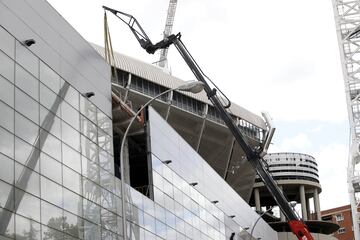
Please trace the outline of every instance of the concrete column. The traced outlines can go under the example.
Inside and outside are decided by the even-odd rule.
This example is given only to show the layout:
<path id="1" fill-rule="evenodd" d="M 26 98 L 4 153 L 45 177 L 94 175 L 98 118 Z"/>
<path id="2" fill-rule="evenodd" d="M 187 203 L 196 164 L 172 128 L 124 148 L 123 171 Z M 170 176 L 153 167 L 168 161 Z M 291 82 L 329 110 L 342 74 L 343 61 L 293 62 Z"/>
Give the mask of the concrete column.
<path id="1" fill-rule="evenodd" d="M 306 202 L 305 189 L 304 185 L 300 185 L 300 192 L 299 190 L 301 205 L 302 214 L 302 218 L 305 222 L 307 219 L 307 211 Z"/>
<path id="2" fill-rule="evenodd" d="M 320 206 L 319 197 L 318 190 L 319 189 L 315 188 L 314 195 L 314 209 L 315 207 L 316 220 L 321 220 L 321 215 Z"/>
<path id="3" fill-rule="evenodd" d="M 307 212 L 307 214 L 308 220 L 312 220 L 311 216 L 310 205 L 310 200 L 308 197 L 306 200 Z"/>
<path id="4" fill-rule="evenodd" d="M 285 222 L 286 220 L 285 216 L 280 208 L 279 207 L 280 214 L 280 218 L 282 222 Z M 281 186 L 278 187 L 281 189 L 282 193 L 283 191 L 283 187 Z"/>
<path id="5" fill-rule="evenodd" d="M 260 211 L 261 209 L 260 199 L 259 188 L 254 188 L 254 197 L 255 201 L 256 211 Z"/>

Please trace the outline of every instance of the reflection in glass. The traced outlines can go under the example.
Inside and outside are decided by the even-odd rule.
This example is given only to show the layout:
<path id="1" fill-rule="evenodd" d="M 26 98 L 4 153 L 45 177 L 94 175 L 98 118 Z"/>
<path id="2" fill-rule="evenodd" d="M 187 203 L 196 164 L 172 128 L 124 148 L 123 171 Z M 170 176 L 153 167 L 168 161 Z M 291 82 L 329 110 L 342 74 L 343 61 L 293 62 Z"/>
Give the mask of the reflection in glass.
<path id="1" fill-rule="evenodd" d="M 47 227 L 44 225 L 42 225 L 42 240 L 55 240 L 64 239 L 64 235 L 63 232 Z"/>
<path id="2" fill-rule="evenodd" d="M 78 151 L 80 151 L 80 133 L 73 128 L 69 125 L 62 121 L 62 141 L 66 143 L 73 148 Z"/>
<path id="3" fill-rule="evenodd" d="M 39 81 L 19 65 L 16 65 L 15 78 L 15 82 L 16 86 L 23 90 L 25 92 L 33 98 L 38 101 L 39 99 Z"/>
<path id="4" fill-rule="evenodd" d="M 109 154 L 109 153 L 105 151 L 100 148 L 99 149 L 99 165 L 106 170 L 111 173 L 114 173 L 114 160 L 113 156 Z"/>
<path id="5" fill-rule="evenodd" d="M 0 193 L 1 191 L 0 198 L 0 206 L 1 208 L 5 208 L 9 210 L 13 210 L 14 208 L 14 192 L 11 185 L 8 184 L 2 181 L 0 181 Z M 7 201 L 10 200 L 12 201 Z M 1 220 L 0 222 L 2 222 Z"/>
<path id="6" fill-rule="evenodd" d="M 60 87 L 60 77 L 51 69 L 45 64 L 42 62 L 40 62 L 40 81 L 43 83 L 52 90 L 57 93 L 59 91 Z"/>
<path id="7" fill-rule="evenodd" d="M 58 160 L 59 161 L 61 161 L 61 141 L 50 134 L 48 134 L 44 136 L 42 134 L 40 137 L 40 145 L 42 145 L 42 151 L 43 151 L 52 157 Z"/>
<path id="8" fill-rule="evenodd" d="M 92 223 L 85 220 L 84 221 L 84 240 L 97 240 L 101 238 L 100 233 L 100 226 L 97 225 Z"/>
<path id="9" fill-rule="evenodd" d="M 76 172 L 65 166 L 63 166 L 63 185 L 73 191 L 79 194 L 81 194 L 81 175 Z"/>
<path id="10" fill-rule="evenodd" d="M 44 224 L 54 228 L 57 229 L 61 230 L 62 228 L 62 224 L 63 210 L 51 204 L 44 201 L 41 201 L 41 222 Z"/>
<path id="11" fill-rule="evenodd" d="M 62 119 L 72 126 L 74 128 L 79 131 L 80 129 L 80 116 L 78 111 L 77 111 L 67 103 L 66 102 L 62 102 L 61 107 L 61 113 Z"/>
<path id="12" fill-rule="evenodd" d="M 94 142 L 97 142 L 97 129 L 96 125 L 89 120 L 85 117 L 82 114 L 81 117 L 81 133 Z"/>
<path id="13" fill-rule="evenodd" d="M 163 238 L 166 239 L 167 239 L 166 236 L 166 225 L 161 222 L 157 220 L 156 221 L 156 231 L 157 235 L 158 235 Z M 174 237 L 173 239 L 175 239 Z"/>
<path id="14" fill-rule="evenodd" d="M 80 173 L 81 173 L 81 158 L 80 153 L 79 153 L 66 145 L 67 144 L 62 144 L 62 154 L 63 164 L 64 164 L 68 166 L 74 170 Z"/>
<path id="15" fill-rule="evenodd" d="M 41 233 L 40 232 L 40 224 L 39 224 L 34 221 L 32 221 L 19 215 L 16 215 L 15 219 L 15 223 L 16 235 L 17 239 L 34 240 L 40 240 Z"/>
<path id="16" fill-rule="evenodd" d="M 101 196 L 101 191 L 100 186 L 89 180 L 84 177 L 83 180 L 83 196 L 88 199 L 97 203 L 98 204 L 100 204 Z"/>
<path id="17" fill-rule="evenodd" d="M 82 175 L 86 177 L 94 182 L 98 183 L 98 184 L 100 183 L 99 172 L 99 166 L 95 163 L 87 159 L 86 157 L 82 156 Z"/>
<path id="18" fill-rule="evenodd" d="M 60 184 L 62 183 L 62 177 L 61 164 L 57 161 L 46 154 L 45 153 L 41 153 L 40 158 L 41 162 L 40 166 L 40 170 L 41 174 L 51 179 Z"/>
<path id="19" fill-rule="evenodd" d="M 82 135 L 81 136 L 81 151 L 82 155 L 86 156 L 86 157 L 92 161 L 97 163 L 98 161 L 98 146 L 87 138 Z"/>
<path id="20" fill-rule="evenodd" d="M 88 220 L 95 223 L 100 224 L 100 206 L 88 200 L 84 199 L 83 200 L 83 217 Z"/>
<path id="21" fill-rule="evenodd" d="M 0 152 L 12 158 L 14 157 L 14 135 L 4 129 L 0 127 Z"/>
<path id="22" fill-rule="evenodd" d="M 79 217 L 68 212 L 64 211 L 63 224 L 63 228 L 64 232 L 77 238 L 83 238 L 82 228 L 83 224 L 83 220 Z M 65 238 L 68 239 L 68 238 L 69 237 Z"/>
<path id="23" fill-rule="evenodd" d="M 61 120 L 48 110 L 42 106 L 40 106 L 40 123 L 42 123 L 44 122 L 46 117 L 53 119 L 53 121 L 51 125 L 49 124 L 42 124 L 42 128 L 54 135 L 56 137 L 60 139 L 61 139 Z"/>
<path id="24" fill-rule="evenodd" d="M 0 170 L 0 179 L 5 181 L 11 184 L 14 182 L 14 160 L 13 160 L 2 154 L 0 154 L 0 161 L 1 165 Z"/>
<path id="25" fill-rule="evenodd" d="M 18 62 L 27 70 L 35 76 L 38 77 L 39 69 L 39 59 L 26 48 L 25 45 L 21 44 L 21 43 L 16 41 L 16 55 L 15 57 L 17 62 Z"/>
<path id="26" fill-rule="evenodd" d="M 15 182 L 16 187 L 20 188 L 34 195 L 39 196 L 40 196 L 40 185 L 39 187 L 40 180 L 40 176 L 39 174 L 24 166 L 18 163 L 15 163 Z"/>
<path id="27" fill-rule="evenodd" d="M 57 114 L 55 115 L 60 116 L 60 105 L 58 109 L 52 109 L 53 104 L 55 103 L 60 104 L 61 100 L 58 96 L 44 85 L 42 84 L 40 84 L 40 101 L 41 105 L 54 112 L 52 113 Z"/>
<path id="28" fill-rule="evenodd" d="M 14 85 L 12 84 L 4 78 L 0 76 L 0 100 L 1 100 L 6 103 L 12 107 L 14 106 Z"/>
<path id="29" fill-rule="evenodd" d="M 0 109 L 1 115 L 0 122 L 0 126 L 10 131 L 10 132 L 14 132 L 14 110 L 6 104 L 0 101 Z"/>
<path id="30" fill-rule="evenodd" d="M 65 188 L 63 188 L 63 195 L 64 209 L 77 215 L 82 216 L 82 199 L 80 196 L 73 192 Z"/>
<path id="31" fill-rule="evenodd" d="M 15 134 L 19 137 L 26 141 L 30 144 L 33 145 L 39 134 L 39 127 L 35 124 L 21 115 L 17 113 L 15 113 Z"/>
<path id="32" fill-rule="evenodd" d="M 97 124 L 97 110 L 95 105 L 91 103 L 88 99 L 80 95 L 80 112 L 91 121 L 96 124 Z"/>
<path id="33" fill-rule="evenodd" d="M 116 232 L 117 224 L 117 219 L 116 215 L 111 212 L 104 209 L 101 209 L 101 223 L 102 227 L 103 227 L 114 232 Z"/>
<path id="34" fill-rule="evenodd" d="M 41 197 L 46 200 L 60 207 L 62 207 L 62 187 L 54 182 L 51 181 L 46 178 L 41 176 Z"/>
<path id="35" fill-rule="evenodd" d="M 6 55 L 1 51 L 0 52 L 0 63 L 1 61 L 0 68 L 0 74 L 9 80 L 9 81 L 14 82 L 14 61 Z"/>
<path id="36" fill-rule="evenodd" d="M 74 88 L 70 86 L 64 98 L 66 102 L 73 106 L 76 110 L 79 110 L 79 95 L 78 91 L 74 89 Z"/>
<path id="37" fill-rule="evenodd" d="M 39 150 L 33 146 L 24 141 L 17 137 L 15 137 L 15 160 L 20 163 L 24 165 L 26 165 L 30 164 L 29 160 L 31 159 L 31 168 L 36 171 L 39 171 L 39 165 L 37 159 L 38 161 L 39 155 Z"/>
<path id="38" fill-rule="evenodd" d="M 16 212 L 21 215 L 26 217 L 40 222 L 40 199 L 36 197 L 24 192 L 24 191 L 17 189 L 15 191 L 15 203 L 17 207 L 17 208 Z"/>
<path id="39" fill-rule="evenodd" d="M 13 237 L 15 232 L 14 224 L 15 214 L 5 209 L 0 208 L 0 236 L 2 235 L 8 237 Z M 10 216 L 9 221 L 2 221 L 2 220 L 4 217 L 5 216 Z"/>
<path id="40" fill-rule="evenodd" d="M 23 92 L 17 88 L 15 90 L 15 110 L 16 110 L 34 122 L 38 124 L 39 124 L 39 104 L 34 100 Z"/>

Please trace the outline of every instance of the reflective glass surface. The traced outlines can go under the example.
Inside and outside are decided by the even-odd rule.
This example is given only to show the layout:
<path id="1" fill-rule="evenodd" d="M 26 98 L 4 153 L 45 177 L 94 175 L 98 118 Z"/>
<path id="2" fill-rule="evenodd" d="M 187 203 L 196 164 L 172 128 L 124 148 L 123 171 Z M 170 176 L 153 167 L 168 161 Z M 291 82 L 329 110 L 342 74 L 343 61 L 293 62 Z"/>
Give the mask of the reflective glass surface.
<path id="1" fill-rule="evenodd" d="M 14 82 L 14 61 L 10 58 L 4 53 L 1 50 L 0 53 L 0 63 L 1 61 L 0 68 L 0 75 L 1 75 L 7 79 L 12 82 Z"/>
<path id="2" fill-rule="evenodd" d="M 1 126 L 7 129 L 8 131 L 13 132 L 14 132 L 14 109 L 12 108 L 8 105 L 0 101 L 0 113 L 1 111 L 0 126 Z"/>
<path id="3" fill-rule="evenodd" d="M 16 64 L 15 78 L 15 82 L 16 86 L 29 95 L 34 99 L 37 100 L 39 99 L 39 81 L 28 72 L 20 66 Z"/>
<path id="4" fill-rule="evenodd" d="M 10 106 L 13 107 L 14 105 L 14 85 L 7 80 L 1 76 L 0 77 L 0 100 L 1 100 L 6 103 Z"/>
<path id="5" fill-rule="evenodd" d="M 0 127 L 0 152 L 12 158 L 14 157 L 14 135 L 6 130 Z"/>

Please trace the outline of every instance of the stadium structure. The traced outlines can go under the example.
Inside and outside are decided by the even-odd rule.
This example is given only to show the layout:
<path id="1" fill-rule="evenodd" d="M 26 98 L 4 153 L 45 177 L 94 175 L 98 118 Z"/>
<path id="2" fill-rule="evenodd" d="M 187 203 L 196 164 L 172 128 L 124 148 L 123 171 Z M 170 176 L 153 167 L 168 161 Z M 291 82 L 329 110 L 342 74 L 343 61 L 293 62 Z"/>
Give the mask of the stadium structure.
<path id="1" fill-rule="evenodd" d="M 204 93 L 194 94 L 171 90 L 185 84 L 182 80 L 166 74 L 159 68 L 120 54 L 116 54 L 117 79 L 111 79 L 111 68 L 94 48 L 102 54 L 102 49 L 90 44 L 45 1 L 39 0 L 27 1 L 0 1 L 0 106 L 2 113 L 0 120 L 0 158 L 2 166 L 0 170 L 0 239 L 7 239 L 162 239 L 210 239 L 214 240 L 237 239 L 292 239 L 291 233 L 280 235 L 248 205 L 256 176 L 241 150 Z M 230 110 L 235 121 L 253 147 L 262 144 L 267 126 L 262 118 L 233 103 Z M 135 113 L 143 104 L 156 95 L 165 91 L 169 92 L 146 109 L 141 116 L 133 118 Z M 125 155 L 124 172 L 118 170 L 121 161 L 120 146 L 125 142 Z M 123 138 L 131 119 L 136 119 L 127 138 Z M 318 231 L 314 236 L 323 239 L 333 238 Z"/>

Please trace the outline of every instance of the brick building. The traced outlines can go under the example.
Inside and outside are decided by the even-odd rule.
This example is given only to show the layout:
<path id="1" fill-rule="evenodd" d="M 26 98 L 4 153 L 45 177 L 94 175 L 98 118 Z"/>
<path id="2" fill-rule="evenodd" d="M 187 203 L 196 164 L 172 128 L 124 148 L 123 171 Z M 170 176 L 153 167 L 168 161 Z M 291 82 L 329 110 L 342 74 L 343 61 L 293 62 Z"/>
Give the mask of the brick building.
<path id="1" fill-rule="evenodd" d="M 351 209 L 350 205 L 346 205 L 339 207 L 330 209 L 322 211 L 321 213 L 322 217 L 322 220 L 326 221 L 330 221 L 339 225 L 340 227 L 337 232 L 334 233 L 334 236 L 340 240 L 350 240 L 354 239 L 353 228 Z"/>

